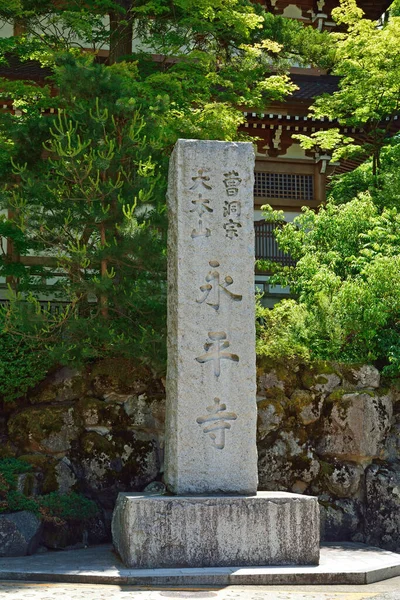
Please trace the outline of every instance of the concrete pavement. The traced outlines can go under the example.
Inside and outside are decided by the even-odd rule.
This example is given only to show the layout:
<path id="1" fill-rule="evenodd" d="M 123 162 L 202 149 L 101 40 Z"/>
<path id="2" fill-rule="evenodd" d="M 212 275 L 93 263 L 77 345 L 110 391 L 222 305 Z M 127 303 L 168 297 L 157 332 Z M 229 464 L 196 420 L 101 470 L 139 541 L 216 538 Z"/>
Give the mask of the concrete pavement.
<path id="1" fill-rule="evenodd" d="M 17 558 L 0 558 L 0 581 L 9 580 L 86 584 L 119 585 L 135 585 L 139 587 L 208 586 L 225 588 L 229 586 L 314 585 L 362 585 L 400 576 L 400 555 L 377 548 L 347 542 L 324 544 L 321 548 L 321 557 L 319 566 L 243 567 L 239 565 L 232 567 L 179 568 L 161 569 L 132 569 L 125 567 L 109 545 L 59 552 L 50 552 Z"/>
<path id="2" fill-rule="evenodd" d="M 400 577 L 365 586 L 229 586 L 221 588 L 210 587 L 200 588 L 140 588 L 129 586 L 73 584 L 33 583 L 25 582 L 0 582 L 0 600 L 370 600 L 400 600 Z"/>

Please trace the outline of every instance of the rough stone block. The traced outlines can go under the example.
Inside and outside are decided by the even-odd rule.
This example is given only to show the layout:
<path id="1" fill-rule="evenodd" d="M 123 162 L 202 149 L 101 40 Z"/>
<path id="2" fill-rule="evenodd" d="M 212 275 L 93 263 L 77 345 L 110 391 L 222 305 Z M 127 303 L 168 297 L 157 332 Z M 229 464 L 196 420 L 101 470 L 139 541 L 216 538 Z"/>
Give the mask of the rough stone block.
<path id="1" fill-rule="evenodd" d="M 400 552 L 400 468 L 398 464 L 384 464 L 382 465 L 371 465 L 366 472 L 366 517 L 365 522 L 366 540 L 367 542 L 385 549 Z"/>
<path id="2" fill-rule="evenodd" d="M 13 513 L 0 515 L 0 557 L 24 556 L 32 554 L 36 551 L 39 545 L 42 528 L 41 522 L 37 516 L 31 512 L 27 511 L 22 511 Z"/>
<path id="3" fill-rule="evenodd" d="M 384 441 L 390 429 L 393 410 L 393 405 L 390 395 L 378 396 L 373 391 L 368 392 L 343 394 L 337 398 L 330 397 L 334 403 L 331 413 L 325 419 L 323 425 L 323 433 L 317 447 L 317 452 L 322 456 L 330 456 L 363 464 L 374 458 L 382 458 L 384 453 Z"/>
<path id="4" fill-rule="evenodd" d="M 204 567 L 282 565 L 316 565 L 319 561 L 319 511 L 317 498 L 280 492 L 260 492 L 254 496 L 168 496 L 121 493 L 118 498 L 112 524 L 114 544 L 125 565 L 135 568 Z"/>

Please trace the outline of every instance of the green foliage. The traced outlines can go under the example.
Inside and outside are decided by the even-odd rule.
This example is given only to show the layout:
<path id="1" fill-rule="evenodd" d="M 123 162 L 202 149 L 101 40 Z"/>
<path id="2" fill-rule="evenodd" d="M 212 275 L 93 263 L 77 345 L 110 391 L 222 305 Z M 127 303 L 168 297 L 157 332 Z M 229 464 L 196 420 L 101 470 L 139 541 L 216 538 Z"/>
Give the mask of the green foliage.
<path id="1" fill-rule="evenodd" d="M 274 275 L 273 282 L 290 286 L 297 299 L 292 301 L 278 304 L 271 312 L 271 316 L 265 323 L 264 339 L 290 340 L 289 344 L 281 343 L 287 356 L 291 356 L 291 343 L 296 351 L 306 355 L 308 350 L 311 359 L 335 360 L 345 362 L 364 362 L 379 361 L 386 373 L 397 376 L 400 371 L 399 350 L 400 336 L 400 214 L 396 208 L 385 208 L 381 212 L 367 193 L 339 207 L 331 202 L 317 213 L 307 208 L 303 209 L 303 214 L 277 232 L 278 243 L 283 250 L 290 253 L 297 261 L 296 266 Z"/>
<path id="2" fill-rule="evenodd" d="M 24 334 L 12 334 L 7 332 L 4 327 L 8 308 L 4 307 L 0 309 L 0 345 L 2 352 L 2 357 L 0 363 L 0 397 L 5 401 L 12 401 L 22 396 L 44 378 L 51 363 L 51 357 L 45 347 L 38 347 L 35 335 L 31 338 L 29 335 L 30 326 L 24 329 Z"/>
<path id="3" fill-rule="evenodd" d="M 6 361 L 3 369 L 8 378 L 0 392 L 9 399 L 25 392 L 54 364 L 77 364 L 107 356 L 135 358 L 161 373 L 165 368 L 166 281 L 166 228 L 165 199 L 168 158 L 178 137 L 235 140 L 246 137 L 237 131 L 244 118 L 240 106 L 264 109 L 266 102 L 283 99 L 294 87 L 285 73 L 293 59 L 302 64 L 312 62 L 328 69 L 333 64 L 334 48 L 329 35 L 273 14 L 246 0 L 193 1 L 189 0 L 138 2 L 115 0 L 66 0 L 60 5 L 49 0 L 0 0 L 0 17 L 19 26 L 22 34 L 0 42 L 0 58 L 4 63 L 13 55 L 23 61 L 35 59 L 50 71 L 45 86 L 23 81 L 1 81 L 1 97 L 13 99 L 17 114 L 0 114 L 0 208 L 9 214 L 0 219 L 0 234 L 12 242 L 13 258 L 0 250 L 0 275 L 10 281 L 10 304 L 3 314 L 6 345 L 27 356 L 15 369 Z M 106 42 L 111 42 L 108 64 L 100 63 L 96 56 Z M 29 360 L 32 347 L 38 360 L 38 369 L 33 371 Z M 94 53 L 82 52 L 82 46 L 90 47 Z M 41 256 L 41 261 L 31 261 L 32 256 Z"/>
<path id="4" fill-rule="evenodd" d="M 331 13 L 343 30 L 338 33 L 333 33 L 332 38 L 335 42 L 335 63 L 332 73 L 341 77 L 338 91 L 331 95 L 325 94 L 316 99 L 312 111 L 317 118 L 337 119 L 341 125 L 363 129 L 368 133 L 368 140 L 360 147 L 359 143 L 351 143 L 351 138 L 337 132 L 335 137 L 331 130 L 321 133 L 314 134 L 308 138 L 300 136 L 303 146 L 333 150 L 334 160 L 344 157 L 353 156 L 374 157 L 373 166 L 374 176 L 380 171 L 380 150 L 387 144 L 390 137 L 393 120 L 398 112 L 398 101 L 400 90 L 400 51 L 398 41 L 400 34 L 400 19 L 395 3 L 388 19 L 379 28 L 375 22 L 363 18 L 363 11 L 357 7 L 355 0 L 341 0 L 340 6 Z"/>
<path id="5" fill-rule="evenodd" d="M 75 493 L 63 494 L 56 492 L 36 497 L 27 496 L 17 489 L 18 476 L 32 472 L 32 466 L 18 459 L 12 458 L 0 459 L 0 513 L 27 510 L 33 512 L 45 520 L 58 523 L 86 521 L 98 515 L 98 508 L 96 503 L 80 494 Z"/>
<path id="6" fill-rule="evenodd" d="M 29 498 L 17 489 L 18 475 L 29 473 L 32 469 L 30 465 L 24 462 L 14 458 L 0 459 L 0 513 L 5 512 L 13 512 L 23 510 L 27 510 L 38 513 L 39 509 L 37 503 L 31 498 Z"/>
<path id="7" fill-rule="evenodd" d="M 57 519 L 62 521 L 77 522 L 86 521 L 94 517 L 98 514 L 99 510 L 96 503 L 79 494 L 72 492 L 68 494 L 61 494 L 57 492 L 52 493 L 36 498 L 43 518 Z"/>
<path id="8" fill-rule="evenodd" d="M 149 128 L 128 93 L 129 87 L 135 80 L 136 68 L 106 67 L 93 63 L 90 57 L 68 58 L 55 72 L 60 92 L 57 102 L 63 106 L 56 118 L 47 120 L 47 139 L 44 146 L 49 158 L 38 156 L 28 164 L 20 162 L 22 149 L 20 138 L 15 140 L 11 161 L 16 183 L 11 187 L 6 183 L 0 197 L 0 206 L 12 211 L 13 216 L 2 222 L 20 255 L 38 255 L 47 259 L 40 264 L 11 263 L 5 254 L 0 264 L 0 273 L 16 280 L 8 309 L 4 312 L 6 332 L 15 340 L 18 336 L 44 349 L 50 364 L 80 362 L 106 355 L 133 356 L 162 369 L 164 354 L 163 334 L 165 327 L 165 242 L 166 228 L 164 206 L 165 178 L 152 158 L 151 152 L 161 155 L 159 142 L 150 136 Z M 61 302 L 58 313 L 38 300 Z M 23 120 L 29 121 L 30 116 L 27 112 Z"/>
<path id="9" fill-rule="evenodd" d="M 400 140 L 399 136 L 395 136 L 389 143 L 382 147 L 380 153 L 379 170 L 375 175 L 373 160 L 369 160 L 353 171 L 343 175 L 335 177 L 331 183 L 329 193 L 330 199 L 337 204 L 348 202 L 354 198 L 360 193 L 368 191 L 377 207 L 381 210 L 385 207 L 387 208 L 400 206 L 400 171 L 398 166 L 400 159 Z"/>
<path id="10" fill-rule="evenodd" d="M 307 312 L 305 308 L 297 303 L 293 300 L 283 300 L 272 310 L 263 307 L 258 300 L 256 307 L 256 350 L 257 356 L 269 358 L 273 360 L 298 360 L 307 363 L 310 358 L 310 353 L 307 346 L 308 339 L 307 322 Z"/>

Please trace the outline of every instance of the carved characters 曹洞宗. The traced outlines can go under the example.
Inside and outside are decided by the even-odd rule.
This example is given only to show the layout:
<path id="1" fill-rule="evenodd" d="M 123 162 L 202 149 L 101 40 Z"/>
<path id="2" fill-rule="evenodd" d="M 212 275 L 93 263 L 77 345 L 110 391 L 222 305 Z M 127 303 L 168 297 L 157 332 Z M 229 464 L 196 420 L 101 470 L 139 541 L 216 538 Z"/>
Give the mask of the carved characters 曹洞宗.
<path id="1" fill-rule="evenodd" d="M 239 230 L 242 226 L 240 221 L 241 211 L 241 202 L 237 199 L 224 201 L 223 212 L 224 218 L 231 217 L 223 225 L 226 237 L 231 240 L 239 236 Z M 238 172 L 233 170 L 224 174 L 224 183 L 227 195 L 231 198 L 238 195 L 240 186 L 242 180 L 239 176 Z"/>
<path id="2" fill-rule="evenodd" d="M 226 232 L 226 237 L 230 238 L 228 239 L 233 239 L 239 235 L 238 230 L 240 227 L 241 229 L 241 224 L 242 223 L 233 221 L 233 219 L 229 219 L 229 221 L 223 225 Z"/>
<path id="3" fill-rule="evenodd" d="M 233 170 L 224 174 L 225 179 L 223 179 L 226 190 L 228 196 L 236 196 L 238 193 L 239 187 L 242 181 L 240 177 L 238 172 Z"/>

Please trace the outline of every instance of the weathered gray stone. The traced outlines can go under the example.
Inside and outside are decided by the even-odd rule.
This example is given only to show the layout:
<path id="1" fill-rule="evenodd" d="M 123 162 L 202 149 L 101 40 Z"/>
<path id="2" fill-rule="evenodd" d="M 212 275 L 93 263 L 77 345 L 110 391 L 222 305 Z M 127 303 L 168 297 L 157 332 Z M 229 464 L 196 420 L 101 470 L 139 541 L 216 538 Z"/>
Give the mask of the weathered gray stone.
<path id="1" fill-rule="evenodd" d="M 61 457 L 67 453 L 71 448 L 71 443 L 78 438 L 81 430 L 79 422 L 75 417 L 73 406 L 63 405 L 59 404 L 54 406 L 40 405 L 28 408 L 17 413 L 11 417 L 8 423 L 8 430 L 10 438 L 22 448 L 28 452 L 41 452 Z"/>
<path id="2" fill-rule="evenodd" d="M 280 403 L 271 399 L 260 398 L 257 403 L 258 414 L 257 425 L 257 436 L 259 440 L 263 440 L 269 433 L 278 429 L 284 419 L 284 410 Z"/>
<path id="3" fill-rule="evenodd" d="M 400 552 L 400 467 L 397 463 L 396 465 L 371 465 L 366 472 L 366 521 L 365 525 L 366 539 L 368 542 L 383 548 L 397 552 Z"/>
<path id="4" fill-rule="evenodd" d="M 33 392 L 29 394 L 29 399 L 32 404 L 55 402 L 62 402 L 76 400 L 84 393 L 85 387 L 85 378 L 79 371 L 67 367 L 63 367 L 52 374 L 46 377 L 45 381 L 36 388 Z"/>
<path id="5" fill-rule="evenodd" d="M 319 564 L 319 511 L 317 498 L 277 492 L 259 493 L 255 496 L 226 496 L 190 497 L 152 496 L 136 494 L 119 494 L 112 525 L 114 544 L 125 565 L 140 568 L 149 568 L 226 566 Z"/>
<path id="6" fill-rule="evenodd" d="M 62 494 L 71 492 L 74 486 L 77 482 L 77 479 L 73 470 L 71 463 L 67 457 L 65 457 L 60 461 L 59 461 L 55 467 L 55 476 L 57 481 L 58 487 L 58 492 Z"/>
<path id="7" fill-rule="evenodd" d="M 273 369 L 269 371 L 262 373 L 258 378 L 257 384 L 261 393 L 266 389 L 277 388 L 281 389 L 283 391 L 285 386 L 284 385 L 284 381 L 280 380 L 275 370 Z"/>
<path id="8" fill-rule="evenodd" d="M 23 556 L 33 554 L 37 549 L 39 545 L 42 526 L 38 517 L 34 514 L 28 511 L 23 511 L 14 513 L 0 515 L 0 557 Z"/>
<path id="9" fill-rule="evenodd" d="M 295 407 L 298 412 L 299 419 L 305 426 L 315 422 L 320 418 L 324 400 L 324 397 L 307 390 L 296 389 L 291 396 L 291 401 L 295 406 Z"/>
<path id="10" fill-rule="evenodd" d="M 307 600 L 328 599 L 342 600 L 359 599 L 373 596 L 374 600 L 398 600 L 398 593 L 375 596 L 379 589 L 396 589 L 396 580 L 385 582 L 383 586 L 366 586 L 371 583 L 400 576 L 400 558 L 398 554 L 361 544 L 336 542 L 322 545 L 320 566 L 244 567 L 240 568 L 230 567 L 195 569 L 166 569 L 134 570 L 123 566 L 109 544 L 101 544 L 96 547 L 60 552 L 53 552 L 27 557 L 22 560 L 15 558 L 1 559 L 0 564 L 0 577 L 4 600 L 8 599 L 53 600 L 58 597 L 72 598 L 125 600 L 139 598 L 150 600 L 165 598 L 218 598 L 218 600 L 279 599 Z M 57 582 L 65 585 L 39 585 L 34 592 L 31 585 L 7 583 L 11 580 L 29 582 Z M 345 593 L 340 593 L 332 585 L 358 585 L 353 594 L 347 586 Z M 262 590 L 262 586 L 278 586 L 295 586 L 295 591 L 280 591 L 275 587 Z M 316 585 L 328 586 L 325 591 L 318 593 Z M 121 586 L 123 591 L 112 591 L 111 585 Z M 70 584 L 90 584 L 86 589 Z M 309 591 L 303 590 L 306 585 L 315 586 Z M 134 586 L 131 592 L 127 591 L 126 585 Z M 36 595 L 28 596 L 31 590 Z M 190 592 L 188 588 L 198 590 Z"/>
<path id="11" fill-rule="evenodd" d="M 290 490 L 294 492 L 303 492 L 314 479 L 318 476 L 320 469 L 320 465 L 312 448 L 306 443 L 301 443 L 295 432 L 288 432 L 282 431 L 272 444 L 268 444 L 266 448 L 260 450 L 259 457 L 259 468 L 260 488 L 266 490 Z"/>
<path id="12" fill-rule="evenodd" d="M 118 492 L 122 490 L 141 489 L 156 478 L 160 468 L 158 451 L 155 440 L 139 432 L 130 432 L 124 434 L 109 436 L 101 436 L 93 432 L 85 434 L 81 440 L 81 446 L 73 458 L 73 469 L 80 479 L 84 479 L 86 488 L 91 490 L 106 508 L 113 508 Z"/>
<path id="13" fill-rule="evenodd" d="M 320 375 L 316 378 L 316 382 L 312 388 L 317 392 L 328 393 L 332 392 L 336 387 L 340 385 L 341 381 L 341 377 L 336 373 L 325 373 Z"/>
<path id="14" fill-rule="evenodd" d="M 347 499 L 325 501 L 320 499 L 321 505 L 321 540 L 334 542 L 339 541 L 348 541 L 363 542 L 364 538 L 362 531 L 363 508 L 361 502 L 357 500 Z"/>
<path id="15" fill-rule="evenodd" d="M 163 429 L 165 418 L 165 398 L 148 398 L 146 394 L 142 394 L 137 397 L 132 397 L 124 403 L 124 409 L 126 413 L 131 419 L 130 426 L 139 429 L 149 431 L 159 431 Z"/>
<path id="16" fill-rule="evenodd" d="M 331 473 L 327 473 L 325 476 L 325 481 L 327 489 L 334 495 L 340 498 L 348 498 L 354 496 L 360 487 L 361 479 L 364 473 L 363 466 L 352 463 L 336 464 Z"/>
<path id="17" fill-rule="evenodd" d="M 165 494 L 167 490 L 165 484 L 159 481 L 154 481 L 147 485 L 144 490 L 144 493 L 159 494 Z"/>
<path id="18" fill-rule="evenodd" d="M 338 399 L 333 399 L 334 404 L 330 415 L 325 418 L 323 432 L 317 447 L 317 452 L 323 456 L 332 456 L 344 460 L 348 460 L 366 464 L 374 458 L 381 458 L 384 453 L 383 443 L 390 429 L 393 410 L 392 403 L 390 396 L 378 396 L 371 392 L 342 394 Z"/>
<path id="19" fill-rule="evenodd" d="M 169 182 L 168 315 L 168 353 L 165 478 L 169 489 L 176 494 L 199 493 L 255 493 L 257 488 L 255 333 L 254 316 L 254 249 L 253 192 L 254 153 L 252 144 L 210 141 L 178 140 L 171 158 Z"/>
<path id="20" fill-rule="evenodd" d="M 379 388 L 380 382 L 380 374 L 378 370 L 374 366 L 370 365 L 363 365 L 356 368 L 351 369 L 357 388 Z"/>

